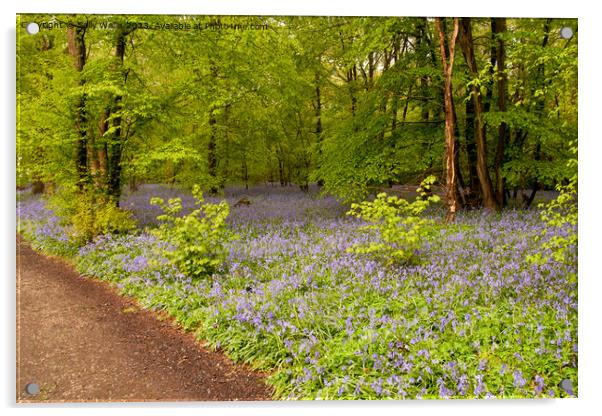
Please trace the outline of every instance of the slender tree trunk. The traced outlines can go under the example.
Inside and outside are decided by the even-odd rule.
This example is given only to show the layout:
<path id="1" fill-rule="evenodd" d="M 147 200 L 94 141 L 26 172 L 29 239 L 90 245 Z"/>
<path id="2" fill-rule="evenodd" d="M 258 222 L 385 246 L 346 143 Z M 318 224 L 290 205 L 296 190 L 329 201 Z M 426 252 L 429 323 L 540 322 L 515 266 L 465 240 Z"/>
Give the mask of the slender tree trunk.
<path id="1" fill-rule="evenodd" d="M 75 113 L 75 128 L 77 132 L 77 139 L 74 154 L 77 176 L 77 187 L 82 192 L 90 180 L 89 169 L 87 155 L 87 126 L 88 116 L 86 110 L 86 102 L 87 98 L 86 93 L 82 91 L 79 97 Z M 73 59 L 75 70 L 81 74 L 86 62 L 86 51 L 85 36 L 88 25 L 82 26 L 72 25 L 67 28 L 68 49 L 69 53 Z M 80 74 L 79 84 L 82 90 L 85 83 L 84 79 Z"/>
<path id="2" fill-rule="evenodd" d="M 452 114 L 454 126 L 454 158 L 455 170 L 457 177 L 457 181 L 456 192 L 458 200 L 461 201 L 458 206 L 463 207 L 466 203 L 466 199 L 463 191 L 465 187 L 464 181 L 460 167 L 459 159 L 459 155 L 460 145 L 459 140 L 460 134 L 458 124 L 456 109 L 454 100 L 452 98 Z M 452 90 L 453 92 L 453 85 Z"/>
<path id="3" fill-rule="evenodd" d="M 392 98 L 391 109 L 391 133 L 393 134 L 395 131 L 397 127 L 398 108 L 399 102 L 399 98 L 398 93 L 396 90 L 393 94 Z"/>
<path id="4" fill-rule="evenodd" d="M 215 195 L 218 193 L 217 180 L 217 154 L 216 150 L 217 146 L 217 129 L 216 108 L 212 105 L 209 110 L 209 120 L 208 122 L 210 130 L 210 135 L 207 150 L 208 173 L 212 180 L 212 183 L 209 190 L 210 195 Z M 214 84 L 217 80 L 218 72 L 217 67 L 214 62 L 210 62 L 210 69 Z"/>
<path id="5" fill-rule="evenodd" d="M 242 174 L 243 180 L 245 184 L 245 189 L 248 190 L 249 188 L 248 180 L 249 182 L 248 168 L 246 155 L 246 151 L 244 154 L 243 152 L 242 169 Z"/>
<path id="6" fill-rule="evenodd" d="M 409 106 L 410 97 L 412 90 L 413 85 L 411 83 L 408 89 L 407 95 L 405 100 L 404 107 L 402 114 L 402 118 L 401 123 L 403 125 L 405 123 Z"/>
<path id="7" fill-rule="evenodd" d="M 447 56 L 445 45 L 445 35 L 441 27 L 441 18 L 435 18 L 436 29 L 439 34 L 441 58 L 444 77 L 445 124 L 445 145 L 446 173 L 447 195 L 448 212 L 446 218 L 446 222 L 454 222 L 458 207 L 457 190 L 457 179 L 455 155 L 456 150 L 455 146 L 453 106 L 452 83 L 452 75 L 455 52 L 455 46 L 459 28 L 458 18 L 454 18 L 454 28 L 449 48 L 449 59 Z"/>
<path id="8" fill-rule="evenodd" d="M 465 111 L 466 115 L 465 124 L 465 129 L 466 151 L 469 176 L 469 190 L 467 193 L 470 204 L 476 206 L 480 205 L 480 184 L 477 169 L 477 156 L 475 135 L 476 133 L 475 128 L 474 99 L 470 99 L 465 101 Z M 471 93 L 470 88 L 467 93 Z"/>
<path id="9" fill-rule="evenodd" d="M 355 70 L 356 66 L 354 64 L 353 68 L 348 69 L 347 83 L 348 81 L 351 103 L 351 113 L 353 117 L 355 117 L 356 111 L 357 98 L 356 98 L 354 90 L 355 88 L 355 82 L 357 79 L 357 71 Z"/>
<path id="10" fill-rule="evenodd" d="M 485 85 L 486 89 L 486 94 L 484 102 L 484 111 L 489 112 L 491 108 L 493 100 L 494 82 L 494 76 L 498 55 L 496 37 L 496 19 L 491 17 L 490 21 L 491 33 L 491 37 L 489 75 Z"/>
<path id="11" fill-rule="evenodd" d="M 32 188 L 31 190 L 32 194 L 39 194 L 44 193 L 47 189 L 44 180 L 45 178 L 42 169 L 36 168 L 32 170 Z M 47 158 L 47 157 L 44 145 L 39 144 L 34 147 L 32 156 L 34 156 L 32 160 L 37 167 L 43 167 Z M 54 42 L 45 34 L 41 38 L 42 42 L 38 50 L 43 53 L 48 51 L 54 47 Z M 36 129 L 42 134 L 44 134 L 44 129 Z M 46 75 L 50 80 L 51 78 L 50 74 Z"/>
<path id="12" fill-rule="evenodd" d="M 497 67 L 498 111 L 502 112 L 506 112 L 507 91 L 507 75 L 505 65 L 505 41 L 498 35 L 504 35 L 506 32 L 506 18 L 492 18 L 492 27 L 495 38 L 495 43 L 497 43 L 496 54 Z M 500 206 L 505 206 L 506 202 L 504 187 L 504 179 L 502 175 L 502 169 L 504 161 L 504 154 L 509 138 L 509 133 L 507 124 L 503 121 L 498 128 L 498 138 L 496 152 L 495 167 L 496 189 L 496 197 L 497 201 Z"/>
<path id="13" fill-rule="evenodd" d="M 323 132 L 321 114 L 322 108 L 321 97 L 321 93 L 319 83 L 319 78 L 316 74 L 316 85 L 315 89 L 316 99 L 316 107 L 315 112 L 316 120 L 315 135 L 316 133 L 317 142 L 320 144 L 322 140 L 322 130 Z M 318 147 L 320 154 L 322 148 Z"/>
<path id="14" fill-rule="evenodd" d="M 113 117 L 111 123 L 113 128 L 113 132 L 107 140 L 108 158 L 108 193 L 117 207 L 119 205 L 119 201 L 121 194 L 122 155 L 123 151 L 122 134 L 122 119 L 121 115 L 122 103 L 122 95 L 117 93 L 114 97 L 110 113 Z M 115 71 L 119 73 L 119 80 L 125 84 L 127 76 L 123 66 L 125 54 L 126 38 L 127 33 L 123 30 L 118 30 L 116 39 L 115 50 Z"/>
<path id="15" fill-rule="evenodd" d="M 483 117 L 484 110 L 482 97 L 477 86 L 473 84 L 472 89 L 472 97 L 475 107 L 476 135 L 477 165 L 477 172 L 479 179 L 483 204 L 486 209 L 498 210 L 499 206 L 496 201 L 494 192 L 487 165 L 487 145 L 485 131 L 485 125 Z M 462 32 L 460 37 L 460 41 L 465 59 L 472 77 L 475 78 L 479 75 L 474 52 L 474 45 L 470 18 L 461 18 L 461 24 Z"/>
<path id="16" fill-rule="evenodd" d="M 539 183 L 537 179 L 534 179 L 532 186 L 531 192 L 528 198 L 524 199 L 525 207 L 525 208 L 529 208 L 532 204 L 534 200 L 536 194 L 539 188 Z M 538 163 L 541 159 L 541 143 L 542 142 L 538 141 L 536 147 L 534 159 Z"/>
<path id="17" fill-rule="evenodd" d="M 286 175 L 285 168 L 284 153 L 282 149 L 281 143 L 277 143 L 277 151 L 276 153 L 278 165 L 278 176 L 281 187 L 285 187 L 286 185 Z"/>
<path id="18" fill-rule="evenodd" d="M 110 109 L 104 109 L 100 118 L 98 129 L 98 136 L 96 153 L 96 157 L 98 164 L 98 184 L 103 190 L 107 184 L 107 154 L 108 152 L 106 139 L 104 136 L 109 127 L 108 124 L 108 118 L 110 115 Z"/>
<path id="19" fill-rule="evenodd" d="M 420 67 L 426 66 L 428 60 L 427 53 L 422 49 L 428 50 L 423 45 L 426 41 L 427 36 L 426 31 L 427 20 L 424 16 L 423 18 L 417 18 L 416 29 L 416 47 L 419 57 L 417 63 Z M 429 115 L 428 99 L 429 93 L 428 76 L 424 75 L 419 78 L 419 86 L 420 94 L 423 98 L 423 104 L 421 107 L 421 121 L 428 122 L 430 114 Z M 443 31 L 445 35 L 445 29 L 443 26 Z"/>
<path id="20" fill-rule="evenodd" d="M 322 110 L 322 106 L 320 84 L 320 77 L 318 73 L 316 73 L 315 78 L 316 83 L 315 87 L 316 103 L 315 111 L 316 121 L 315 131 L 318 153 L 318 160 L 321 164 L 322 154 L 322 141 L 323 137 L 322 116 L 321 117 Z M 324 181 L 321 177 L 317 182 L 319 186 L 324 186 Z"/>
<path id="21" fill-rule="evenodd" d="M 525 203 L 525 208 L 529 208 L 534 200 L 536 192 L 537 192 L 540 186 L 537 176 L 532 180 L 531 189 L 531 193 Z M 552 20 L 548 18 L 544 23 L 544 36 L 542 42 L 542 48 L 546 47 L 549 41 L 550 27 Z M 537 69 L 537 78 L 540 83 L 545 83 L 545 64 L 542 62 Z M 536 103 L 536 112 L 539 116 L 543 116 L 543 112 L 545 105 L 545 98 L 543 95 Z M 536 138 L 537 142 L 535 151 L 534 160 L 538 162 L 542 159 L 541 148 L 541 139 Z"/>
<path id="22" fill-rule="evenodd" d="M 209 193 L 212 195 L 216 195 L 218 191 L 218 188 L 216 184 L 217 178 L 217 156 L 216 152 L 217 132 L 217 122 L 215 113 L 215 109 L 212 107 L 209 112 L 209 119 L 210 135 L 208 145 L 207 161 L 208 165 L 208 172 L 213 182 L 210 187 Z"/>

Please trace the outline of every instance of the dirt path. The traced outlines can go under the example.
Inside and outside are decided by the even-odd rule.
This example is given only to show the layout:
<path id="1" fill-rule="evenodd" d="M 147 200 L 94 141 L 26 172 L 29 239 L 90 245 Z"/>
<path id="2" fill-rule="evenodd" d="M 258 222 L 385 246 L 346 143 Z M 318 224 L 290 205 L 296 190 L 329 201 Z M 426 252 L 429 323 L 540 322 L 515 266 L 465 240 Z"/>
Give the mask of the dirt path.
<path id="1" fill-rule="evenodd" d="M 261 377 L 239 366 L 235 366 L 223 355 L 203 349 L 191 334 L 185 334 L 174 326 L 170 320 L 158 320 L 156 314 L 139 309 L 135 303 L 118 295 L 105 283 L 81 277 L 69 266 L 60 260 L 47 258 L 33 251 L 28 244 L 17 238 L 17 402 L 61 401 L 132 401 L 227 400 L 269 400 L 270 390 Z M 24 390 L 28 383 L 37 383 L 41 390 L 39 394 L 29 395 Z"/>

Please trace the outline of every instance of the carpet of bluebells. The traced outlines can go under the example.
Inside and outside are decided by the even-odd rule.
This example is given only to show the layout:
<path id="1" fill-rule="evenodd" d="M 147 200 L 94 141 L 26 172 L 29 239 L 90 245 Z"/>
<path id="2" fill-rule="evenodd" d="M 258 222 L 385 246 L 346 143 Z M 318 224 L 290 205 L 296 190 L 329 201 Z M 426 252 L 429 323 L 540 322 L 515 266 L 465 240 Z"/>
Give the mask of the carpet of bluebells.
<path id="1" fill-rule="evenodd" d="M 441 227 L 440 236 L 427 243 L 417 255 L 418 264 L 385 266 L 372 259 L 347 252 L 347 248 L 379 237 L 360 230 L 363 222 L 345 215 L 347 208 L 332 198 L 299 192 L 293 188 L 265 186 L 251 189 L 228 189 L 224 195 L 232 208 L 228 223 L 239 238 L 229 244 L 229 261 L 211 278 L 193 280 L 181 274 L 160 255 L 162 244 L 149 230 L 155 226 L 159 208 L 148 203 L 151 196 L 182 197 L 184 207 L 190 210 L 194 201 L 188 192 L 157 185 L 145 185 L 137 192 L 124 196 L 120 206 L 132 211 L 140 226 L 136 234 L 100 236 L 84 247 L 73 247 L 63 226 L 40 198 L 22 195 L 17 206 L 20 232 L 39 250 L 71 257 L 82 274 L 111 282 L 149 308 L 166 311 L 210 346 L 223 350 L 234 359 L 269 373 L 277 399 L 529 398 L 569 396 L 559 385 L 564 378 L 570 380 L 577 395 L 577 247 L 571 247 L 567 261 L 528 262 L 527 257 L 543 250 L 540 235 L 545 226 L 536 210 L 508 210 L 496 215 L 475 211 L 460 213 L 454 225 Z M 251 201 L 251 206 L 232 207 L 243 195 Z M 435 208 L 426 214 L 441 222 L 444 214 Z M 543 239 L 577 230 L 555 229 Z"/>

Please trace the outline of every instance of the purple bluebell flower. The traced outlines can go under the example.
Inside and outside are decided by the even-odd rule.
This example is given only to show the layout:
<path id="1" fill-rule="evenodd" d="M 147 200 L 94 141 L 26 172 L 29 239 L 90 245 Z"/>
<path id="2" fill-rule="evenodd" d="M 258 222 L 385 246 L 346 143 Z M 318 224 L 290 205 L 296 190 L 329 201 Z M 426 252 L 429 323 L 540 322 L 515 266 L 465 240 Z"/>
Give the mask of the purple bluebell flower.
<path id="1" fill-rule="evenodd" d="M 540 375 L 536 375 L 535 378 L 535 389 L 538 394 L 541 394 L 543 390 L 544 386 L 544 379 Z"/>
<path id="2" fill-rule="evenodd" d="M 520 370 L 516 369 L 513 373 L 514 382 L 513 383 L 516 388 L 523 388 L 526 382 L 526 381 L 523 377 L 522 373 Z"/>

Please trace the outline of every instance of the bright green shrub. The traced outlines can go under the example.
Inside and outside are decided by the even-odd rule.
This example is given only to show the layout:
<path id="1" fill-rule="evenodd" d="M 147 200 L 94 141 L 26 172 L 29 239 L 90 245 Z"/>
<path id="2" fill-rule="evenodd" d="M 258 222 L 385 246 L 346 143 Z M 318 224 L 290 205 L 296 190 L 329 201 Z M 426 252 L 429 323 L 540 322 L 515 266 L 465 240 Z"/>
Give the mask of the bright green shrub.
<path id="1" fill-rule="evenodd" d="M 352 204 L 351 209 L 347 214 L 371 223 L 363 228 L 369 230 L 377 230 L 380 236 L 380 242 L 373 241 L 367 244 L 357 244 L 347 250 L 352 253 L 373 255 L 388 264 L 397 263 L 406 263 L 415 260 L 415 253 L 422 245 L 425 238 L 432 234 L 435 221 L 419 216 L 431 203 L 441 200 L 437 195 L 430 195 L 430 186 L 434 183 L 435 177 L 429 176 L 417 190 L 419 197 L 413 202 L 394 196 L 389 196 L 385 193 L 378 194 L 374 201 L 367 201 Z"/>
<path id="2" fill-rule="evenodd" d="M 543 264 L 551 260 L 568 264 L 572 261 L 569 258 L 569 248 L 577 246 L 578 241 L 578 237 L 576 228 L 578 221 L 577 186 L 577 159 L 575 158 L 568 161 L 567 167 L 575 172 L 567 185 L 560 185 L 556 187 L 560 193 L 558 197 L 546 205 L 540 203 L 539 207 L 544 208 L 541 213 L 541 219 L 547 225 L 540 235 L 537 239 L 545 238 L 549 233 L 553 236 L 542 244 L 542 248 L 549 250 L 552 257 L 544 255 L 541 251 L 536 254 L 527 257 L 527 261 L 532 263 Z M 566 233 L 560 234 L 552 232 L 555 229 L 564 229 Z M 577 150 L 575 145 L 571 150 L 576 154 Z"/>
<path id="3" fill-rule="evenodd" d="M 91 189 L 87 189 L 82 192 L 65 189 L 58 193 L 54 194 L 49 203 L 67 227 L 69 239 L 79 245 L 83 245 L 99 235 L 130 232 L 137 226 L 130 213 L 117 207 L 111 199 L 101 193 Z"/>
<path id="4" fill-rule="evenodd" d="M 227 227 L 225 221 L 229 214 L 229 205 L 225 200 L 218 204 L 204 203 L 202 192 L 199 186 L 195 186 L 192 192 L 198 207 L 188 215 L 181 217 L 179 215 L 182 209 L 181 198 L 170 199 L 167 204 L 160 198 L 151 198 L 151 204 L 160 206 L 164 213 L 156 218 L 162 223 L 154 232 L 162 240 L 168 243 L 171 247 L 163 249 L 163 255 L 185 275 L 195 278 L 211 275 L 225 262 L 228 254 L 225 244 L 234 238 Z"/>
<path id="5" fill-rule="evenodd" d="M 567 251 L 569 247 L 576 246 L 578 237 L 575 228 L 578 220 L 577 195 L 575 184 L 571 184 L 558 188 L 561 192 L 557 199 L 551 202 L 542 213 L 541 217 L 548 227 L 565 227 L 568 231 L 566 236 L 555 235 L 544 244 L 543 247 L 551 249 L 553 259 L 560 262 L 565 262 L 567 259 Z"/>

